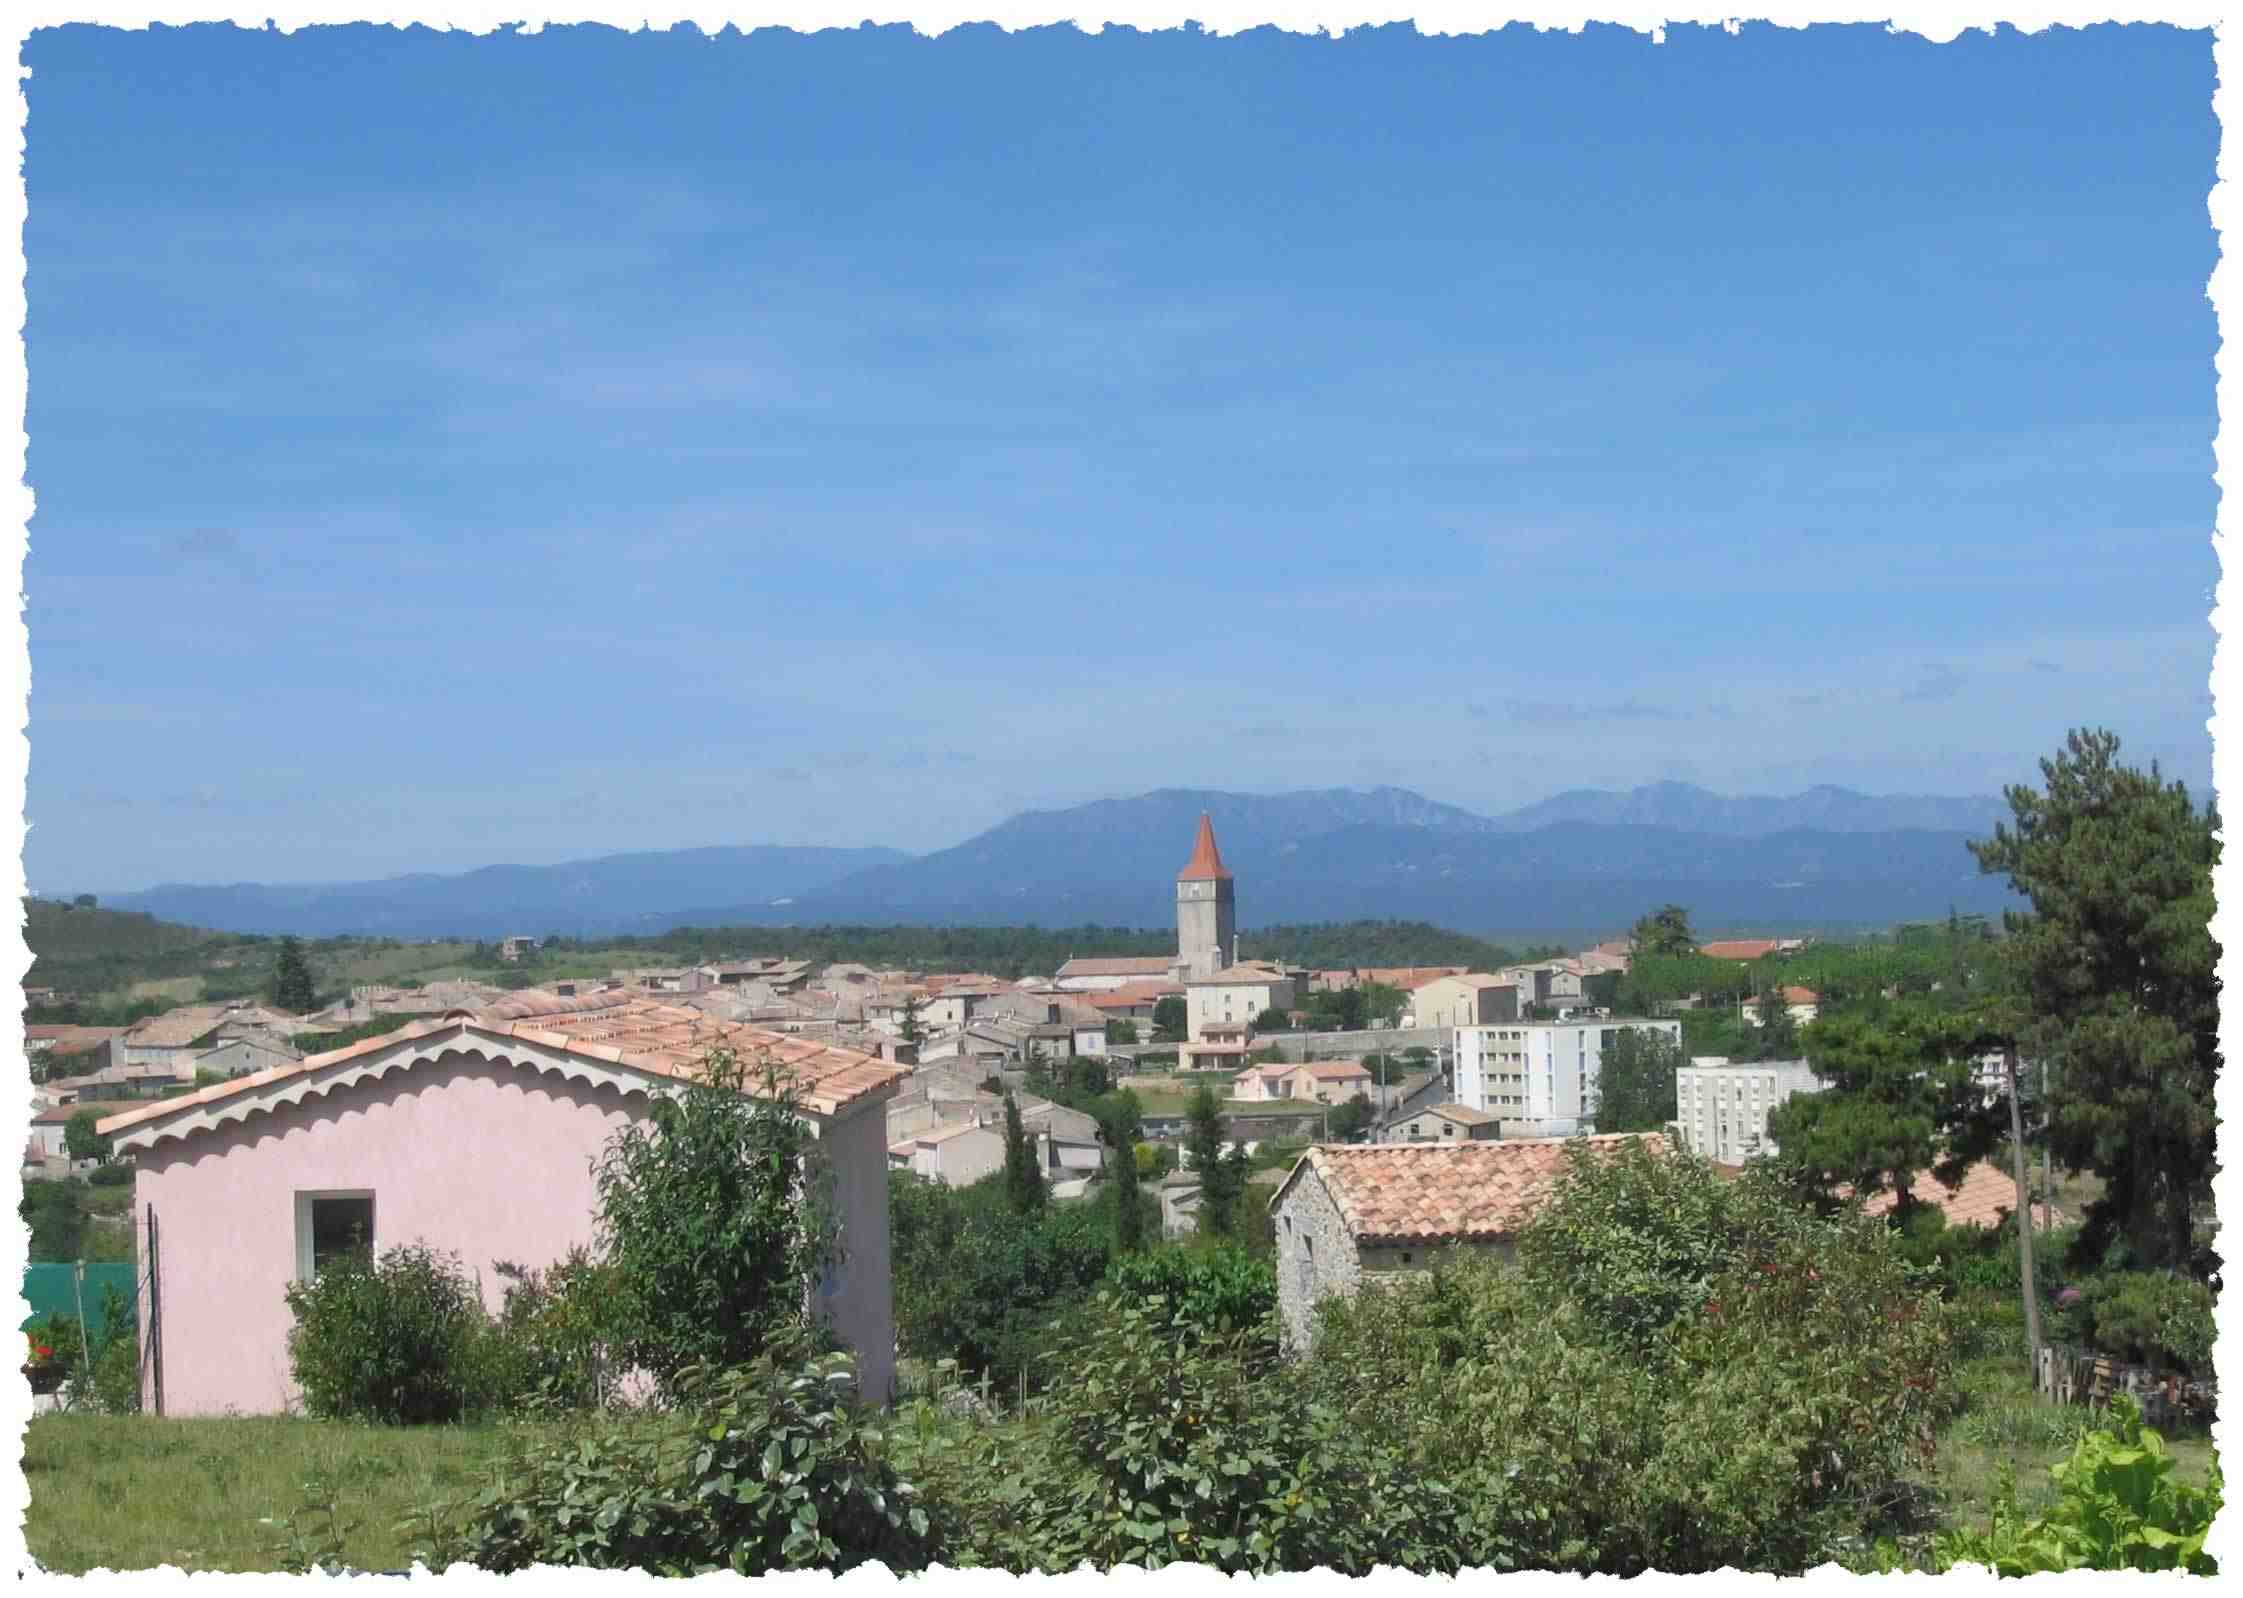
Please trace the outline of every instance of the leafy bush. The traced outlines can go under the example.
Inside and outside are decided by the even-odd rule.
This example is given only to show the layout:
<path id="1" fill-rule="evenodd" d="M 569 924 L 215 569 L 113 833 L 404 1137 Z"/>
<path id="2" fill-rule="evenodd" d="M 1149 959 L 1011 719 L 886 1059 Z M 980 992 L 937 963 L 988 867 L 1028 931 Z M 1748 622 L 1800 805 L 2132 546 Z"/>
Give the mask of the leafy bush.
<path id="1" fill-rule="evenodd" d="M 1459 1502 L 1446 1486 L 1411 1472 L 1398 1449 L 1312 1398 L 1300 1376 L 1277 1365 L 1239 1334 L 1207 1335 L 1163 1315 L 1154 1305 L 1100 1293 L 1081 1350 L 1081 1374 L 1056 1416 L 1019 1423 L 1007 1435 L 939 1428 L 921 1453 L 940 1457 L 934 1479 L 923 1482 L 946 1564 L 1060 1572 L 1080 1565 L 1204 1563 L 1226 1571 L 1264 1573 L 1325 1567 L 1359 1575 L 1382 1563 L 1453 1572 L 1469 1540 L 1458 1535 Z"/>
<path id="2" fill-rule="evenodd" d="M 376 1261 L 367 1250 L 354 1250 L 327 1263 L 313 1281 L 290 1284 L 285 1297 L 296 1322 L 287 1337 L 292 1370 L 308 1411 L 315 1416 L 396 1424 L 453 1421 L 491 1401 L 486 1319 L 476 1287 L 467 1279 L 455 1258 L 416 1244 L 390 1248 Z"/>
<path id="3" fill-rule="evenodd" d="M 616 1400 L 622 1374 L 616 1351 L 619 1333 L 613 1308 L 618 1296 L 614 1268 L 597 1261 L 580 1246 L 557 1264 L 541 1271 L 503 1262 L 494 1268 L 507 1283 L 500 1316 L 487 1334 L 487 1382 L 492 1392 L 547 1408 L 571 1410 L 604 1408 Z"/>
<path id="4" fill-rule="evenodd" d="M 856 1373 L 849 1355 L 809 1355 L 807 1343 L 779 1337 L 744 1368 L 719 1373 L 700 1368 L 678 1373 L 676 1410 L 600 1422 L 571 1438 L 528 1436 L 515 1443 L 454 1534 L 421 1554 L 432 1565 L 461 1560 L 502 1573 L 544 1564 L 643 1569 L 672 1576 L 726 1570 L 748 1575 L 795 1569 L 844 1570 L 875 1559 L 894 1569 L 921 1568 L 931 1555 L 927 1517 L 886 1458 L 886 1437 L 853 1400 Z"/>
<path id="5" fill-rule="evenodd" d="M 792 1339 L 816 1326 L 812 1286 L 842 1258 L 830 1201 L 830 1179 L 789 1079 L 771 1062 L 750 1062 L 720 1048 L 702 1058 L 699 1075 L 673 1097 L 657 1097 L 647 1120 L 625 1124 L 610 1141 L 596 1171 L 603 1260 L 615 1267 L 615 1310 L 628 1359 L 668 1387 L 689 1367 L 743 1365 L 773 1338 Z"/>
<path id="6" fill-rule="evenodd" d="M 133 1167 L 123 1164 L 111 1163 L 97 1167 L 85 1177 L 89 1185 L 98 1187 L 129 1186 L 134 1180 Z"/>
<path id="7" fill-rule="evenodd" d="M 2207 1285 L 2185 1276 L 2156 1272 L 2129 1272 L 2091 1278 L 2080 1284 L 2079 1327 L 2094 1348 L 2117 1359 L 2172 1370 L 2190 1377 L 2212 1374 L 2212 1350 L 2216 1329 L 2213 1295 Z"/>
<path id="8" fill-rule="evenodd" d="M 1934 1544 L 1935 1566 L 1942 1571 L 1963 1563 L 1987 1566 L 2003 1577 L 2072 1570 L 2184 1571 L 2199 1575 L 2216 1575 L 2217 1562 L 2204 1552 L 2205 1539 L 2221 1507 L 2223 1482 L 2215 1462 L 2208 1489 L 2190 1488 L 2171 1479 L 2174 1461 L 2156 1432 L 2143 1427 L 2139 1408 L 2123 1394 L 2113 1402 L 2111 1424 L 2081 1436 L 2068 1460 L 2050 1469 L 2059 1491 L 2057 1501 L 2044 1515 L 2028 1520 L 2017 1506 L 2014 1478 L 2006 1478 L 1987 1527 L 1943 1534 Z"/>
<path id="9" fill-rule="evenodd" d="M 67 1403 L 73 1407 L 90 1407 L 109 1414 L 136 1414 L 140 1408 L 140 1377 L 137 1309 L 133 1299 L 112 1283 L 102 1287 L 101 1334 L 89 1344 L 90 1363 L 79 1366 L 77 1344 L 70 1345 L 74 1367 L 64 1390 Z"/>
<path id="10" fill-rule="evenodd" d="M 1735 1261 L 1784 1242 L 1838 1235 L 1795 1201 L 1780 1177 L 1758 1161 L 1735 1180 L 1722 1177 L 1709 1162 L 1681 1154 L 1653 1155 L 1643 1144 L 1626 1144 L 1603 1154 L 1574 1143 L 1550 1200 L 1516 1235 L 1517 1257 L 1529 1276 L 1552 1293 L 1574 1297 L 1616 1346 L 1641 1354 L 1651 1350 L 1664 1328 L 1707 1299 L 1712 1282 Z"/>
<path id="11" fill-rule="evenodd" d="M 1747 1568 L 1799 1572 L 1827 1559 L 1842 1539 L 1894 1513 L 1956 1401 L 1946 1310 L 1896 1253 L 1883 1223 L 1855 1215 L 1823 1220 L 1790 1206 L 1775 1183 L 1724 1180 L 1685 1157 L 1582 1158 L 1520 1242 L 1517 1267 L 1473 1255 L 1438 1261 L 1428 1276 L 1320 1305 L 1313 1369 L 1320 1393 L 1360 1431 L 1396 1440 L 1414 1469 L 1473 1504 L 1480 1547 L 1536 1568 L 1619 1573 Z"/>
<path id="12" fill-rule="evenodd" d="M 137 1336 L 128 1325 L 127 1335 L 110 1337 L 103 1351 L 96 1356 L 89 1392 L 93 1404 L 104 1413 L 120 1415 L 138 1413 L 141 1407 L 141 1383 Z"/>
<path id="13" fill-rule="evenodd" d="M 1027 1374 L 1040 1382 L 1047 1373 L 1041 1355 L 1063 1343 L 1062 1311 L 1084 1299 L 1108 1271 L 1110 1220 L 1103 1203 L 1048 1204 L 1023 1214 L 1009 1204 L 1001 1174 L 955 1189 L 899 1172 L 890 1175 L 891 1271 L 899 1341 L 904 1352 L 929 1363 L 951 1358 L 967 1373 L 1010 1389 Z"/>
<path id="14" fill-rule="evenodd" d="M 1115 1260 L 1108 1279 L 1120 1294 L 1134 1298 L 1154 1298 L 1167 1320 L 1201 1333 L 1254 1332 L 1270 1340 L 1269 1352 L 1275 1352 L 1274 1316 L 1277 1306 L 1277 1286 L 1273 1263 L 1234 1243 L 1213 1246 L 1167 1247 Z"/>

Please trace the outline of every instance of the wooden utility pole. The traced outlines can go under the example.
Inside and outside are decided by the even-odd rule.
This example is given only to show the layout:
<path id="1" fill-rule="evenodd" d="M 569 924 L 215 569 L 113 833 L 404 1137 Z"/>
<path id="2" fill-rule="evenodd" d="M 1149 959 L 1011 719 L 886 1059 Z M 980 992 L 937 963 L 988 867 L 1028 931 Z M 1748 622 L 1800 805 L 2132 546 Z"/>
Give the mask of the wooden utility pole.
<path id="1" fill-rule="evenodd" d="M 2005 1042 L 2002 1049 L 2010 1111 L 2013 1163 L 2017 1200 L 2014 1215 L 2019 1244 L 2029 1372 L 2037 1391 L 2039 1376 L 2038 1358 L 2041 1344 L 2034 1273 L 2033 1231 L 2027 1172 L 2027 1161 L 2018 1091 L 2018 1053 L 2014 1042 Z"/>

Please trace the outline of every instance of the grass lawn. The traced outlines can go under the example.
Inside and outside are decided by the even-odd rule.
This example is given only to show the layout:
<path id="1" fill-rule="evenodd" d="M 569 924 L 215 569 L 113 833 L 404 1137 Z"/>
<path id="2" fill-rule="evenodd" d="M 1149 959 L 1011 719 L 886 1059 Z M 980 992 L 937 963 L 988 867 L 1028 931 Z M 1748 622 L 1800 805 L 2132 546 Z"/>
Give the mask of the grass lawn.
<path id="1" fill-rule="evenodd" d="M 419 980 L 422 973 L 458 964 L 472 952 L 472 943 L 448 942 L 437 944 L 405 944 L 395 949 L 373 948 L 352 951 L 348 958 L 333 964 L 336 979 L 355 985 L 379 985 L 395 983 L 403 979 Z"/>
<path id="2" fill-rule="evenodd" d="M 1983 1526 L 1998 1492 L 2004 1465 L 2014 1471 L 2020 1505 L 2031 1515 L 2053 1504 L 2057 1492 L 2048 1468 L 2069 1458 L 2078 1434 L 2096 1425 L 2101 1414 L 2084 1406 L 2061 1406 L 2042 1401 L 2029 1386 L 2021 1354 L 2010 1358 L 1987 1357 L 1969 1361 L 1958 1373 L 1962 1387 L 1972 1395 L 1971 1408 L 1941 1435 L 1933 1483 L 1943 1499 L 1943 1519 L 1950 1525 Z M 2206 1485 L 2215 1455 L 2209 1435 L 2167 1432 L 2161 1435 L 2177 1461 L 2174 1478 L 2195 1486 Z"/>
<path id="3" fill-rule="evenodd" d="M 306 1503 L 305 1481 L 322 1475 L 332 1483 L 346 1561 L 360 1570 L 408 1569 L 412 1533 L 398 1526 L 430 1499 L 459 1497 L 478 1484 L 509 1433 L 499 1427 L 387 1428 L 284 1417 L 169 1419 L 55 1413 L 32 1418 L 25 1437 L 24 1466 L 30 1497 L 24 1529 L 30 1554 L 47 1570 L 66 1573 L 175 1565 L 186 1570 L 234 1571 L 279 1569 L 278 1533 L 257 1523 L 262 1516 L 296 1517 Z"/>
<path id="4" fill-rule="evenodd" d="M 126 1002 L 147 999 L 159 1000 L 176 1005 L 193 1003 L 200 998 L 202 991 L 202 977 L 193 975 L 157 980 L 144 980 L 135 982 L 119 996 Z"/>

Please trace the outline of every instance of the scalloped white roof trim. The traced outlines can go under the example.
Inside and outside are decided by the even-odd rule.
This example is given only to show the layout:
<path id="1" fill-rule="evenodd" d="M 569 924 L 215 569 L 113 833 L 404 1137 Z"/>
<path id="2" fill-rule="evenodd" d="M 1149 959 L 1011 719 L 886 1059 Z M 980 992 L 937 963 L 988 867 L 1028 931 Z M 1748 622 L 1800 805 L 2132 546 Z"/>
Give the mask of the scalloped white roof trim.
<path id="1" fill-rule="evenodd" d="M 681 1091 L 686 1084 L 680 1078 L 608 1062 L 517 1038 L 499 1039 L 463 1025 L 441 1032 L 403 1040 L 394 1049 L 370 1052 L 215 1101 L 185 1105 L 177 1115 L 154 1118 L 116 1134 L 114 1145 L 118 1152 L 149 1149 L 167 1141 L 183 1141 L 292 1106 L 297 1106 L 448 1058 L 474 1059 L 574 1081 L 590 1088 L 646 1097 Z M 812 1112 L 805 1116 L 815 1130 L 833 1118 Z"/>

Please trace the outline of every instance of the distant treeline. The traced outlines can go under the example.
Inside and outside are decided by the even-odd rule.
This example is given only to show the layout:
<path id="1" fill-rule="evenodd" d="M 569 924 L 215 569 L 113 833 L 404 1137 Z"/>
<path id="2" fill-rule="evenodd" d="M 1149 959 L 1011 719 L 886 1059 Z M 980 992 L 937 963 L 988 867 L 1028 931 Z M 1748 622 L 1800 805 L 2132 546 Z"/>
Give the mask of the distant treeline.
<path id="1" fill-rule="evenodd" d="M 64 993 L 90 994 L 122 989 L 135 982 L 199 975 L 234 948 L 247 951 L 266 940 L 216 933 L 160 921 L 147 914 L 106 910 L 59 900 L 25 899 L 26 939 L 34 960 L 25 980 L 26 987 L 49 987 Z"/>
<path id="2" fill-rule="evenodd" d="M 885 926 L 820 926 L 804 928 L 679 928 L 658 936 L 550 940 L 549 951 L 560 956 L 610 948 L 680 965 L 727 958 L 785 956 L 820 963 L 846 962 L 921 970 L 973 970 L 1007 978 L 1052 974 L 1069 959 L 1167 955 L 1176 951 L 1175 930 L 1084 926 L 1071 929 Z M 1260 928 L 1240 935 L 1242 958 L 1276 960 L 1317 969 L 1417 965 L 1462 965 L 1482 968 L 1565 951 L 1555 949 L 1512 951 L 1472 936 L 1418 922 L 1362 921 Z"/>

